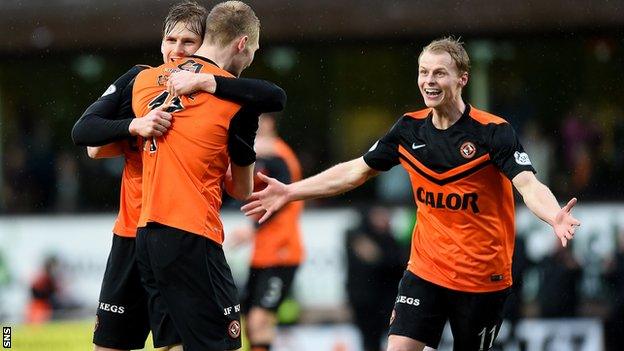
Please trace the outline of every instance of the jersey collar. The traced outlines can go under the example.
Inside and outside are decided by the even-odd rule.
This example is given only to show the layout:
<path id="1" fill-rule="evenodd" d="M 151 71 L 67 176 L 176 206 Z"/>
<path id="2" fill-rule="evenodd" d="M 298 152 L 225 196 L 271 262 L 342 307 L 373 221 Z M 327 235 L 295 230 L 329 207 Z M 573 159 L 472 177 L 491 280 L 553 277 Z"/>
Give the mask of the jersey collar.
<path id="1" fill-rule="evenodd" d="M 212 60 L 202 56 L 196 55 L 190 55 L 189 58 L 197 58 L 207 62 L 219 68 L 221 68 L 213 61 Z"/>

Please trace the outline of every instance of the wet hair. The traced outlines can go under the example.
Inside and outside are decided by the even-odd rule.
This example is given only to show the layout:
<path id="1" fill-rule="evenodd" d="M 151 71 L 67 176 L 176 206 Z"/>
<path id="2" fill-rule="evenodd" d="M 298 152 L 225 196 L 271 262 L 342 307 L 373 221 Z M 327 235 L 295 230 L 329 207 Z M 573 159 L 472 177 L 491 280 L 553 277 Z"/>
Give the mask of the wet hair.
<path id="1" fill-rule="evenodd" d="M 470 63 L 470 59 L 464 47 L 464 43 L 457 39 L 451 36 L 437 39 L 425 46 L 419 56 L 419 60 L 424 53 L 428 51 L 434 53 L 441 53 L 445 52 L 449 54 L 454 62 L 460 74 L 466 73 L 470 73 L 471 64 Z"/>
<path id="2" fill-rule="evenodd" d="M 255 42 L 259 39 L 260 23 L 252 8 L 248 5 L 240 1 L 227 1 L 215 5 L 208 15 L 206 25 L 206 39 L 211 44 L 215 44 L 221 47 L 227 46 L 230 42 L 238 37 L 245 35 L 249 37 L 250 42 Z"/>
<path id="3" fill-rule="evenodd" d="M 206 27 L 206 20 L 208 12 L 205 8 L 194 1 L 183 1 L 176 4 L 172 5 L 165 19 L 163 26 L 163 38 L 171 33 L 174 27 L 179 23 L 184 23 L 188 30 L 198 35 L 203 39 Z"/>

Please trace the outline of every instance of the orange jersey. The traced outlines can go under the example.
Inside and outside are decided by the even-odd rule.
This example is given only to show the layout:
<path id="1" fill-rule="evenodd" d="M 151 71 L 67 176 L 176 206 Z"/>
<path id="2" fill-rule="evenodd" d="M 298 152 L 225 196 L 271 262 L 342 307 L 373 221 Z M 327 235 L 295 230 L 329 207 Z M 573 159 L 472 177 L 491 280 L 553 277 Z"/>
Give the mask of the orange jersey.
<path id="1" fill-rule="evenodd" d="M 301 231 L 299 221 L 303 206 L 302 200 L 288 204 L 275 214 L 266 222 L 259 227 L 256 233 L 253 252 L 251 262 L 251 266 L 255 268 L 262 268 L 274 266 L 289 266 L 301 264 L 303 257 L 303 246 L 301 240 Z M 293 182 L 301 179 L 301 167 L 296 156 L 289 146 L 282 139 L 276 139 L 274 145 L 275 155 L 269 158 L 263 157 L 258 158 L 256 166 L 258 170 L 272 177 L 279 177 L 275 173 L 283 170 L 287 175 L 286 182 Z"/>
<path id="2" fill-rule="evenodd" d="M 141 189 L 142 185 L 142 168 L 141 153 L 139 147 L 139 140 L 135 139 L 131 139 L 124 143 L 123 149 L 125 161 L 121 182 L 120 199 L 120 206 L 118 215 L 114 225 L 113 232 L 119 236 L 128 237 L 136 237 L 136 231 L 141 209 L 142 193 Z"/>
<path id="3" fill-rule="evenodd" d="M 173 121 L 171 127 L 164 136 L 147 140 L 143 147 L 143 165 L 142 208 L 138 226 L 143 227 L 149 222 L 155 222 L 203 236 L 221 244 L 223 240 L 223 229 L 219 214 L 221 206 L 222 184 L 229 162 L 227 143 L 230 122 L 240 109 L 240 105 L 220 99 L 210 94 L 201 92 L 172 100 Z M 136 78 L 133 93 L 133 109 L 137 116 L 143 116 L 153 109 L 169 100 L 165 85 L 167 77 L 173 72 L 182 69 L 228 77 L 233 77 L 207 59 L 196 56 L 191 56 L 179 61 L 168 63 L 153 69 L 144 70 Z"/>
<path id="4" fill-rule="evenodd" d="M 468 106 L 466 111 L 456 123 L 446 130 L 439 130 L 433 125 L 431 109 L 406 114 L 364 157 L 368 165 L 377 170 L 386 170 L 399 163 L 404 167 L 410 176 L 415 201 L 418 207 L 417 222 L 413 232 L 411 251 L 408 269 L 418 276 L 433 283 L 450 289 L 469 292 L 486 292 L 502 290 L 512 285 L 511 266 L 515 234 L 513 188 L 510 180 L 522 171 L 534 171 L 512 128 L 504 119 Z"/>

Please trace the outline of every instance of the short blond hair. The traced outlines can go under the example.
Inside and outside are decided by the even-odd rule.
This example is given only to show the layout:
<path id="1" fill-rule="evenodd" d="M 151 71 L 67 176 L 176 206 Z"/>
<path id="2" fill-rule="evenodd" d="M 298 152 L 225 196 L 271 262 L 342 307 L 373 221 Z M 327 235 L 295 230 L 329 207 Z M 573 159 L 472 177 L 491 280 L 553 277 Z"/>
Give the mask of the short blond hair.
<path id="1" fill-rule="evenodd" d="M 471 64 L 470 63 L 470 59 L 464 47 L 464 43 L 457 39 L 451 36 L 437 39 L 425 46 L 419 56 L 419 60 L 422 55 L 426 52 L 439 53 L 445 52 L 449 54 L 454 62 L 458 70 L 459 74 L 470 73 Z"/>
<path id="2" fill-rule="evenodd" d="M 236 38 L 244 35 L 248 36 L 251 42 L 257 42 L 259 38 L 260 26 L 260 22 L 252 8 L 248 5 L 240 1 L 227 1 L 215 5 L 208 15 L 206 25 L 206 35 L 205 39 L 211 44 L 216 44 L 223 48 Z"/>
<path id="3" fill-rule="evenodd" d="M 203 39 L 206 27 L 206 20 L 208 12 L 205 8 L 194 1 L 183 1 L 176 4 L 172 5 L 165 19 L 163 26 L 163 38 L 170 34 L 174 27 L 179 23 L 184 23 L 188 30 L 196 34 Z"/>

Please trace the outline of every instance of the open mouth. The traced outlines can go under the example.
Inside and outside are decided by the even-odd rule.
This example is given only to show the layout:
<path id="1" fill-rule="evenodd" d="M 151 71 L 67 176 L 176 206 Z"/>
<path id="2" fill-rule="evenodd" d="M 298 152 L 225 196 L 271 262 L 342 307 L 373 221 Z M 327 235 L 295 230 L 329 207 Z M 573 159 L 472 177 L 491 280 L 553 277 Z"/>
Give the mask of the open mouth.
<path id="1" fill-rule="evenodd" d="M 424 91 L 427 97 L 434 98 L 439 97 L 437 96 L 441 95 L 442 91 L 439 89 L 425 88 Z"/>

